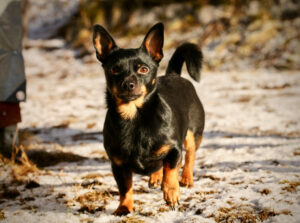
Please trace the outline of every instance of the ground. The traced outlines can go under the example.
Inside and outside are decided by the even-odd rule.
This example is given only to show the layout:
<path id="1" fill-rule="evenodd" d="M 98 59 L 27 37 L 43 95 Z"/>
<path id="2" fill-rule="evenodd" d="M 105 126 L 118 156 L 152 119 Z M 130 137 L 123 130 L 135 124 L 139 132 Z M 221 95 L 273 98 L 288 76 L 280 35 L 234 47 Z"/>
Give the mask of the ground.
<path id="1" fill-rule="evenodd" d="M 64 42 L 60 40 L 28 42 L 24 52 L 28 85 L 27 101 L 21 105 L 23 122 L 19 124 L 21 149 L 26 151 L 30 160 L 22 157 L 23 165 L 15 164 L 2 158 L 0 162 L 0 222 L 164 222 L 299 222 L 300 212 L 300 72 L 279 72 L 272 70 L 247 70 L 231 72 L 211 72 L 204 69 L 200 83 L 193 82 L 204 105 L 206 113 L 206 123 L 203 142 L 197 152 L 194 171 L 194 188 L 181 188 L 181 198 L 179 207 L 173 212 L 165 204 L 161 190 L 148 188 L 148 177 L 144 176 L 134 175 L 134 190 L 135 212 L 125 217 L 117 217 L 112 215 L 118 204 L 118 192 L 103 145 L 102 129 L 106 110 L 104 98 L 105 80 L 101 66 L 96 60 L 94 55 L 76 59 L 76 52 L 64 48 Z M 162 69 L 166 66 L 167 60 L 173 52 L 170 48 L 162 62 Z"/>

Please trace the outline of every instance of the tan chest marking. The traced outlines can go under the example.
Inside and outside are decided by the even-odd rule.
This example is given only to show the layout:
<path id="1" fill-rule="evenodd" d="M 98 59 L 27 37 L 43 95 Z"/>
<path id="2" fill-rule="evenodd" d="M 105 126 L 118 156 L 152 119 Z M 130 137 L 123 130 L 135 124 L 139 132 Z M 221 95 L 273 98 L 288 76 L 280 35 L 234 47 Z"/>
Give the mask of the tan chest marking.
<path id="1" fill-rule="evenodd" d="M 130 120 L 136 117 L 137 109 L 142 107 L 144 102 L 144 99 L 147 93 L 147 90 L 145 86 L 143 85 L 141 88 L 142 92 L 143 92 L 141 96 L 135 100 L 127 103 L 125 103 L 120 99 L 117 97 L 116 96 L 117 104 L 117 110 L 121 117 L 126 120 Z"/>

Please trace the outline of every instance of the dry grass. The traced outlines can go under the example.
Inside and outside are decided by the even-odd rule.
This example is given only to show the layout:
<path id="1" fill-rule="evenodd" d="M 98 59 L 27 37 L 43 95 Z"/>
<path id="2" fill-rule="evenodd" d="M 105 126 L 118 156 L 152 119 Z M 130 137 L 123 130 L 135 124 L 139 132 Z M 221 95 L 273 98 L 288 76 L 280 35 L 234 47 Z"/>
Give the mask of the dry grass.
<path id="1" fill-rule="evenodd" d="M 234 182 L 229 182 L 229 184 L 234 185 L 244 184 L 246 182 L 242 181 L 236 181 Z"/>
<path id="2" fill-rule="evenodd" d="M 287 182 L 288 184 L 287 186 L 280 188 L 283 190 L 293 193 L 297 191 L 297 187 L 300 185 L 300 181 L 294 181 L 292 182 Z"/>
<path id="3" fill-rule="evenodd" d="M 97 206 L 93 204 L 86 204 L 82 205 L 78 211 L 79 212 L 84 212 L 82 213 L 87 212 L 93 214 L 99 211 L 103 211 L 105 210 L 105 206 L 101 205 L 103 206 Z"/>
<path id="4" fill-rule="evenodd" d="M 143 223 L 146 222 L 140 219 L 135 216 L 128 216 L 130 217 L 126 217 L 116 223 Z"/>
<path id="5" fill-rule="evenodd" d="M 296 156 L 300 156 L 300 148 L 298 148 L 294 150 L 293 155 Z"/>
<path id="6" fill-rule="evenodd" d="M 105 151 L 100 150 L 96 150 L 90 153 L 92 154 L 96 154 L 100 155 L 100 156 L 104 161 L 108 161 L 109 159 Z"/>
<path id="7" fill-rule="evenodd" d="M 5 218 L 4 212 L 1 210 L 0 211 L 0 220 L 4 220 Z"/>
<path id="8" fill-rule="evenodd" d="M 28 176 L 30 173 L 34 173 L 38 174 L 41 172 L 40 171 L 36 166 L 35 164 L 30 161 L 27 155 L 24 150 L 23 146 L 18 146 L 20 147 L 15 147 L 12 154 L 12 158 L 10 162 L 10 164 L 12 168 L 12 175 L 15 180 L 22 182 L 27 182 L 28 180 Z M 18 157 L 17 155 L 18 153 Z"/>
<path id="9" fill-rule="evenodd" d="M 220 181 L 221 179 L 212 175 L 201 175 L 200 178 L 206 178 L 210 179 L 214 181 Z"/>
<path id="10" fill-rule="evenodd" d="M 277 213 L 272 210 L 267 209 L 263 209 L 262 211 L 258 213 L 258 216 L 261 221 L 264 221 L 271 217 L 273 217 L 277 215 L 279 215 L 279 213 Z"/>
<path id="11" fill-rule="evenodd" d="M 170 209 L 166 206 L 162 206 L 156 211 L 159 213 L 170 211 Z"/>
<path id="12" fill-rule="evenodd" d="M 269 188 L 265 188 L 260 191 L 259 192 L 263 195 L 267 195 L 272 192 L 270 191 L 272 190 L 267 189 Z"/>
<path id="13" fill-rule="evenodd" d="M 211 217 L 213 217 L 215 221 L 219 223 L 220 222 L 236 222 L 247 223 L 260 221 L 264 221 L 271 217 L 275 216 L 280 214 L 272 210 L 266 209 L 260 210 L 256 210 L 256 209 L 249 205 L 244 206 L 240 205 L 241 206 L 233 206 L 229 208 L 225 207 L 223 207 L 219 208 L 217 212 L 212 214 Z"/>
<path id="14" fill-rule="evenodd" d="M 285 209 L 281 211 L 281 214 L 288 215 L 289 215 L 293 216 L 290 210 Z"/>
<path id="15" fill-rule="evenodd" d="M 41 186 L 31 178 L 39 174 L 40 174 L 40 170 L 30 161 L 24 150 L 23 146 L 18 147 L 14 146 L 13 148 L 11 161 L 0 154 L 0 164 L 5 166 L 6 170 L 11 171 L 11 174 L 10 174 L 6 184 L 2 184 L 0 187 L 0 199 L 15 199 L 21 194 L 19 190 L 14 187 L 19 185 L 24 184 L 26 189 L 30 189 Z"/>
<path id="16" fill-rule="evenodd" d="M 83 194 L 75 198 L 74 200 L 80 203 L 81 206 L 79 210 L 77 211 L 81 212 L 85 212 L 94 213 L 99 211 L 103 211 L 105 210 L 105 206 L 108 202 L 108 200 L 112 199 L 114 195 L 116 195 L 117 194 L 113 191 L 107 191 L 109 190 L 101 191 L 94 190 Z M 100 204 L 101 202 L 101 206 Z"/>
<path id="17" fill-rule="evenodd" d="M 75 202 L 76 201 L 82 204 L 85 203 L 89 202 L 104 201 L 108 199 L 112 199 L 114 195 L 114 194 L 109 191 L 99 191 L 93 190 L 95 191 L 90 191 L 79 196 L 75 198 Z"/>
<path id="18" fill-rule="evenodd" d="M 211 190 L 209 191 L 200 191 L 194 192 L 198 195 L 205 195 L 203 196 L 208 195 L 209 195 L 217 193 L 220 193 L 217 191 Z"/>
<path id="19" fill-rule="evenodd" d="M 80 178 L 87 180 L 90 179 L 101 178 L 99 177 L 104 177 L 102 174 L 98 173 L 90 173 L 86 175 Z"/>

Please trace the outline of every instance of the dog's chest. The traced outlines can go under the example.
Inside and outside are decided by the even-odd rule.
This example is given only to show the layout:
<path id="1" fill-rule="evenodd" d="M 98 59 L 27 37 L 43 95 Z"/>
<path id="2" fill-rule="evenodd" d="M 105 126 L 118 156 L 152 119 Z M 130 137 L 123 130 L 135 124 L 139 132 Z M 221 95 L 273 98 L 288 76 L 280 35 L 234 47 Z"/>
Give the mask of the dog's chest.
<path id="1" fill-rule="evenodd" d="M 116 156 L 117 154 L 123 161 L 123 162 L 131 166 L 134 171 L 138 173 L 145 174 L 151 173 L 161 166 L 165 154 L 167 154 L 168 150 L 164 145 L 168 145 L 170 141 L 169 132 L 163 131 L 163 126 L 158 126 L 154 129 L 149 126 L 129 129 L 121 129 L 118 138 L 119 144 L 114 152 Z"/>

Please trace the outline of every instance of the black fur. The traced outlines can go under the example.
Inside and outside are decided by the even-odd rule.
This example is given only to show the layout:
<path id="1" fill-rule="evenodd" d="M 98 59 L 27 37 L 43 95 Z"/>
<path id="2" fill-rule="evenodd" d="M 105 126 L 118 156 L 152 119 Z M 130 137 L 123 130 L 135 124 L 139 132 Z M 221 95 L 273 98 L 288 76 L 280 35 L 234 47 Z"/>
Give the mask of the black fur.
<path id="1" fill-rule="evenodd" d="M 189 81 L 180 76 L 182 65 L 186 61 L 187 69 L 192 78 L 199 82 L 202 57 L 202 53 L 195 44 L 187 43 L 177 48 L 169 63 L 165 76 L 157 77 L 157 70 L 163 54 L 162 50 L 163 38 L 163 26 L 160 22 L 148 32 L 141 47 L 136 49 L 120 49 L 104 28 L 98 25 L 94 26 L 94 43 L 97 53 L 97 57 L 102 63 L 105 73 L 107 85 L 106 95 L 107 113 L 103 131 L 104 137 L 104 146 L 107 153 L 112 162 L 112 169 L 121 194 L 125 193 L 127 189 L 126 177 L 130 171 L 141 174 L 148 175 L 159 170 L 167 161 L 173 169 L 181 159 L 183 144 L 188 128 L 192 131 L 197 139 L 202 136 L 204 125 L 204 110 L 193 86 Z M 134 117 L 127 119 L 121 116 L 118 108 L 120 97 L 123 104 L 129 103 L 139 97 L 139 91 L 134 88 L 134 94 L 127 89 L 128 81 L 134 86 L 145 86 L 147 90 L 142 106 L 138 107 Z M 163 145 L 170 145 L 171 149 L 166 153 L 158 155 L 154 153 Z M 143 65 L 148 68 L 148 74 L 139 74 L 138 67 Z M 105 43 L 96 44 L 98 34 Z M 116 156 L 122 163 L 113 162 Z"/>
<path id="2" fill-rule="evenodd" d="M 202 52 L 199 50 L 197 45 L 190 43 L 185 43 L 178 47 L 174 53 L 170 60 L 166 71 L 166 75 L 172 74 L 176 74 L 180 75 L 181 74 L 181 70 L 184 62 L 186 62 L 187 69 L 190 75 L 195 81 L 199 81 L 200 79 L 200 71 L 202 67 L 202 58 L 203 60 Z"/>

